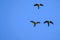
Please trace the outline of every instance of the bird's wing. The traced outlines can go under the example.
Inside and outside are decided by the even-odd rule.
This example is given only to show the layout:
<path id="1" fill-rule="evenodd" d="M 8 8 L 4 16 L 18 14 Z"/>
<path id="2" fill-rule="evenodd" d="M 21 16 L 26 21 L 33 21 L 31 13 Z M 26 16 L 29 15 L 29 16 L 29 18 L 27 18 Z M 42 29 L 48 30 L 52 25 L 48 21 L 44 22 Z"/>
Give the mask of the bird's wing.
<path id="1" fill-rule="evenodd" d="M 41 22 L 37 22 L 37 24 L 39 23 Z"/>
<path id="2" fill-rule="evenodd" d="M 44 24 L 49 22 L 47 21 L 45 21 Z"/>
<path id="3" fill-rule="evenodd" d="M 41 4 L 39 5 L 43 6 L 45 5 Z"/>
<path id="4" fill-rule="evenodd" d="M 33 23 L 35 22 L 33 21 L 29 21 Z"/>
<path id="5" fill-rule="evenodd" d="M 54 24 L 52 23 L 54 22 L 50 21 L 51 24 Z"/>
<path id="6" fill-rule="evenodd" d="M 33 5 L 35 6 L 39 5 L 37 4 Z"/>

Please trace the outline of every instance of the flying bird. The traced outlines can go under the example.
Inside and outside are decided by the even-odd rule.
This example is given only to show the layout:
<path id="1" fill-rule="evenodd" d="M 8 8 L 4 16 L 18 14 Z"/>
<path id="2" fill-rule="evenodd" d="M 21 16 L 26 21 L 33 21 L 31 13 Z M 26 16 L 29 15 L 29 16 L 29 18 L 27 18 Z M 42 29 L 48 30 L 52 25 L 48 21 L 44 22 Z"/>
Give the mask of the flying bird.
<path id="1" fill-rule="evenodd" d="M 40 22 L 30 21 L 31 22 L 34 24 L 34 28 L 36 25 L 37 24 L 41 23 Z"/>
<path id="2" fill-rule="evenodd" d="M 48 21 L 48 20 L 44 22 L 44 24 L 47 23 L 48 24 L 48 28 L 51 22 L 52 25 L 54 23 L 52 21 Z"/>
<path id="3" fill-rule="evenodd" d="M 36 4 L 33 6 L 37 6 L 39 10 L 39 6 L 45 6 L 42 4 Z"/>

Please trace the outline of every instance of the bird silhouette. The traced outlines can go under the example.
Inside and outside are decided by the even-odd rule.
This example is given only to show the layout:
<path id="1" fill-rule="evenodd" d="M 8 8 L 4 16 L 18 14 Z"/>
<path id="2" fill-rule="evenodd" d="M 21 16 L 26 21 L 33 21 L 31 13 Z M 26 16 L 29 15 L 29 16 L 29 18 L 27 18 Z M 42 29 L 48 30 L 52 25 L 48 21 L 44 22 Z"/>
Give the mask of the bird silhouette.
<path id="1" fill-rule="evenodd" d="M 50 23 L 53 24 L 53 22 L 48 20 L 44 22 L 44 24 L 47 23 L 48 25 L 49 28 Z"/>
<path id="2" fill-rule="evenodd" d="M 31 22 L 34 24 L 34 28 L 36 25 L 37 24 L 41 23 L 40 22 L 30 21 Z"/>
<path id="3" fill-rule="evenodd" d="M 33 5 L 38 7 L 39 10 L 39 6 L 43 6 L 43 4 L 35 4 Z"/>

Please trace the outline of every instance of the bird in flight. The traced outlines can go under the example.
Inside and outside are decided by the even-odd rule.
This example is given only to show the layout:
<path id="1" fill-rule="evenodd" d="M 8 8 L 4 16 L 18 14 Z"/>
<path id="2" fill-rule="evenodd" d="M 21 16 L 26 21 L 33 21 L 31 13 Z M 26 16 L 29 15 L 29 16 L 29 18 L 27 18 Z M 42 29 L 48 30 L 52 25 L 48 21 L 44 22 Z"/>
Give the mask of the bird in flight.
<path id="1" fill-rule="evenodd" d="M 35 4 L 33 5 L 38 7 L 39 10 L 39 6 L 45 6 L 42 4 Z"/>
<path id="2" fill-rule="evenodd" d="M 30 21 L 31 22 L 34 24 L 34 28 L 36 25 L 37 24 L 41 23 L 40 22 Z"/>
<path id="3" fill-rule="evenodd" d="M 45 24 L 46 23 L 48 24 L 48 28 L 51 22 L 52 25 L 54 23 L 51 21 L 47 20 L 43 23 Z"/>

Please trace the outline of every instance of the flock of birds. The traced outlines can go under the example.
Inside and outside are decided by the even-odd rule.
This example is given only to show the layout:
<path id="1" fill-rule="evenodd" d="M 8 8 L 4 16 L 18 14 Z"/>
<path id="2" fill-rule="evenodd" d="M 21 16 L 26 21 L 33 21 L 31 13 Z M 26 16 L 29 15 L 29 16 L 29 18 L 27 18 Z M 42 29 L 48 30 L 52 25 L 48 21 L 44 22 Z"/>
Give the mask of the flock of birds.
<path id="1" fill-rule="evenodd" d="M 47 20 L 43 22 L 45 23 L 43 24 L 47 23 L 48 24 L 48 28 L 50 24 L 53 24 L 53 22 L 49 20 Z M 36 24 L 40 24 L 41 22 L 29 21 L 34 24 L 34 28 L 36 25 Z M 41 6 L 45 6 L 42 4 L 36 4 L 33 6 L 37 6 L 39 10 L 40 5 Z"/>
<path id="2" fill-rule="evenodd" d="M 50 24 L 54 24 L 52 23 L 54 22 L 47 20 L 43 22 L 45 23 L 43 24 L 47 23 L 48 24 L 48 28 Z M 36 24 L 40 24 L 41 22 L 29 21 L 34 24 L 34 26 L 35 28 Z"/>

